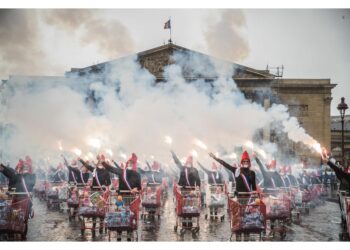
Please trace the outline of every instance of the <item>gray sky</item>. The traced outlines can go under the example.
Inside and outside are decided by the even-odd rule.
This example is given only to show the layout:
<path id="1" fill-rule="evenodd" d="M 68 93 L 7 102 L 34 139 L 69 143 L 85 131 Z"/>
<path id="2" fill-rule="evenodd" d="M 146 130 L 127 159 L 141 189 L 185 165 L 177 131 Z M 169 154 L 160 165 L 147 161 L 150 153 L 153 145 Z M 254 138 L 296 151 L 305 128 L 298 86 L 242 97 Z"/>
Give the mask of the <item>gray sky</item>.
<path id="1" fill-rule="evenodd" d="M 62 75 L 72 67 L 83 67 L 155 47 L 163 44 L 168 39 L 169 31 L 162 28 L 164 24 L 171 15 L 173 41 L 178 45 L 259 69 L 265 69 L 267 64 L 274 66 L 285 65 L 284 78 L 330 78 L 332 83 L 339 84 L 333 91 L 332 114 L 337 115 L 336 107 L 343 95 L 350 105 L 350 10 L 292 10 L 253 10 L 203 10 L 197 9 L 115 10 L 62 11 L 34 10 L 28 11 L 24 10 L 16 11 L 0 10 L 0 79 L 7 79 L 8 75 L 19 74 L 50 75 Z"/>

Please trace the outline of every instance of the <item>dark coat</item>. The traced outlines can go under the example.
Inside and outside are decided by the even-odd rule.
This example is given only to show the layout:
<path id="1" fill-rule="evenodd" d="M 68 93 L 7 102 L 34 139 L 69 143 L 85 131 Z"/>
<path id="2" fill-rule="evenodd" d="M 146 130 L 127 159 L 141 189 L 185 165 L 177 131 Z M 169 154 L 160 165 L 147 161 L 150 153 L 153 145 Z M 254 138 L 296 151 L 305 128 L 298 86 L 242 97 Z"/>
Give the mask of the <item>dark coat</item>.
<path id="1" fill-rule="evenodd" d="M 115 163 L 116 167 L 114 167 L 105 162 L 102 163 L 106 170 L 117 175 L 119 179 L 119 190 L 122 191 L 128 191 L 130 190 L 126 182 L 127 179 L 127 181 L 129 184 L 131 189 L 136 188 L 141 191 L 141 177 L 139 173 L 128 169 L 124 171 L 126 171 L 126 180 L 124 178 L 123 173 L 124 170 L 121 168 L 116 164 Z"/>
<path id="2" fill-rule="evenodd" d="M 73 182 L 73 184 L 76 180 L 77 184 L 86 184 L 88 182 L 90 175 L 89 173 L 82 173 L 79 169 L 71 167 L 72 166 L 67 166 L 69 171 L 69 182 Z M 75 177 L 75 181 L 74 179 Z"/>
<path id="3" fill-rule="evenodd" d="M 178 185 L 183 187 L 188 186 L 194 187 L 195 186 L 199 186 L 200 188 L 201 183 L 200 176 L 199 178 L 199 173 L 197 169 L 193 167 L 187 167 L 182 165 L 182 164 L 175 154 L 173 154 L 173 158 L 177 167 L 178 167 L 180 171 L 180 175 L 178 183 Z M 187 179 L 186 177 L 187 175 Z"/>
<path id="4" fill-rule="evenodd" d="M 273 188 L 284 187 L 284 184 L 282 178 L 278 172 L 276 171 L 267 171 L 265 167 L 258 157 L 255 157 L 255 159 L 258 165 L 260 170 L 263 177 L 263 187 L 266 188 Z"/>
<path id="5" fill-rule="evenodd" d="M 223 178 L 223 176 L 221 172 L 217 170 L 218 171 L 210 171 L 205 168 L 202 164 L 198 163 L 198 164 L 205 173 L 207 174 L 208 178 L 208 183 L 212 185 L 215 184 L 222 184 L 224 183 Z"/>
<path id="6" fill-rule="evenodd" d="M 311 184 L 321 184 L 321 181 L 319 177 L 315 176 L 314 176 L 310 178 L 311 180 Z"/>
<path id="7" fill-rule="evenodd" d="M 327 163 L 331 169 L 335 171 L 336 176 L 340 182 L 340 185 L 339 190 L 343 190 L 349 192 L 350 192 L 350 174 L 345 172 L 341 167 L 339 167 L 329 160 Z"/>
<path id="8" fill-rule="evenodd" d="M 286 187 L 291 187 L 292 186 L 289 177 L 288 179 L 286 174 L 285 176 L 282 176 L 282 178 L 284 182 Z"/>
<path id="9" fill-rule="evenodd" d="M 16 174 L 15 170 L 9 167 L 7 167 L 1 164 L 1 166 L 5 169 L 3 169 L 2 173 L 7 179 L 8 177 L 9 182 L 8 183 L 8 188 L 10 189 L 14 189 L 16 185 L 16 181 L 14 177 L 13 179 L 14 174 L 15 176 Z"/>
<path id="10" fill-rule="evenodd" d="M 235 175 L 236 186 L 236 191 L 239 192 L 247 192 L 256 191 L 256 179 L 255 172 L 247 168 L 241 168 L 241 173 L 236 177 Z M 232 166 L 226 162 L 221 159 L 214 157 L 214 159 L 218 162 L 224 167 L 230 171 L 234 174 L 236 174 L 236 172 L 238 168 Z M 249 187 L 249 190 L 245 183 L 243 178 L 242 176 L 243 174 L 248 183 Z"/>
<path id="11" fill-rule="evenodd" d="M 0 184 L 3 185 L 7 184 L 6 178 L 7 180 L 6 176 L 4 176 L 0 171 Z"/>
<path id="12" fill-rule="evenodd" d="M 27 173 L 23 174 L 18 174 L 12 169 L 3 165 L 1 166 L 5 168 L 2 172 L 9 180 L 9 189 L 15 189 L 16 192 L 26 192 L 26 188 L 28 192 L 32 192 L 36 181 L 36 177 L 35 174 L 31 174 Z M 11 187 L 10 185 L 11 182 Z"/>
<path id="13" fill-rule="evenodd" d="M 304 174 L 300 174 L 300 178 L 298 180 L 300 184 L 301 187 L 304 188 L 309 188 L 307 187 L 311 184 L 311 180 L 310 177 L 303 173 Z"/>
<path id="14" fill-rule="evenodd" d="M 60 169 L 58 170 L 52 167 L 49 170 L 49 181 L 52 182 L 62 182 L 66 181 L 66 175 L 63 170 Z"/>
<path id="15" fill-rule="evenodd" d="M 285 185 L 282 179 L 282 177 L 277 171 L 273 171 L 273 178 L 277 187 L 279 188 L 281 187 L 285 187 Z"/>
<path id="16" fill-rule="evenodd" d="M 196 186 L 200 186 L 201 182 L 198 171 L 197 169 L 193 167 L 188 168 L 184 166 L 180 173 L 180 177 L 178 183 L 179 186 L 189 186 L 193 187 Z M 189 183 L 187 182 L 187 178 L 188 178 Z M 186 174 L 187 172 L 187 177 L 186 179 Z"/>
<path id="17" fill-rule="evenodd" d="M 70 183 L 74 183 L 79 181 L 76 179 L 77 177 L 73 170 L 73 167 L 69 166 L 67 166 L 68 170 L 68 182 Z"/>
<path id="18" fill-rule="evenodd" d="M 95 187 L 99 187 L 99 183 L 102 186 L 108 186 L 111 184 L 111 180 L 109 172 L 106 168 L 95 168 L 88 164 L 84 161 L 81 159 L 78 160 L 90 171 L 93 172 L 96 170 L 96 174 L 97 175 L 93 176 L 93 181 L 92 186 Z M 87 176 L 86 174 L 85 176 Z M 97 179 L 98 177 L 98 181 Z M 84 179 L 85 181 L 85 178 Z"/>
<path id="19" fill-rule="evenodd" d="M 292 184 L 290 185 L 294 187 L 298 186 L 298 182 L 295 176 L 291 174 L 287 174 L 286 176 L 289 181 L 289 183 Z"/>
<path id="20" fill-rule="evenodd" d="M 146 170 L 138 169 L 138 174 L 139 172 L 141 176 L 145 176 L 147 178 L 147 182 L 150 183 L 162 183 L 163 178 L 165 175 L 164 171 L 161 168 L 160 171 Z"/>

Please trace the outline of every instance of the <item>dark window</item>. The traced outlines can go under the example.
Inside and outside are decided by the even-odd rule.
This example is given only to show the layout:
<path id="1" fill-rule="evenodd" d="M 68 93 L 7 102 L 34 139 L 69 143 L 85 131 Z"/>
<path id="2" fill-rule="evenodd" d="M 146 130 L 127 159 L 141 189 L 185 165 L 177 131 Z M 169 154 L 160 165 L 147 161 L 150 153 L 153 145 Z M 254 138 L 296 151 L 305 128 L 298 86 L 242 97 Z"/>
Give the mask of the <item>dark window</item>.
<path id="1" fill-rule="evenodd" d="M 308 105 L 288 105 L 288 109 L 291 116 L 300 117 L 308 116 Z"/>

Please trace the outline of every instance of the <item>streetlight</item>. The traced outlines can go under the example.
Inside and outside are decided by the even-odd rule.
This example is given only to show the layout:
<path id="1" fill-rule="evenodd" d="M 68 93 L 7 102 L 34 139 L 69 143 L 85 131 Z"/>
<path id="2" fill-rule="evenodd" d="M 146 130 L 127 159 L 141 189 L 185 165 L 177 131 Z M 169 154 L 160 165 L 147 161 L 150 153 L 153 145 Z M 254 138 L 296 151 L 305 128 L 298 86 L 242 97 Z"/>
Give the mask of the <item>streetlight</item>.
<path id="1" fill-rule="evenodd" d="M 348 109 L 348 105 L 345 103 L 345 99 L 343 96 L 341 99 L 341 103 L 337 105 L 339 106 L 337 108 L 340 112 L 341 119 L 342 131 L 342 164 L 344 167 L 345 162 L 344 155 L 344 118 L 346 109 Z"/>

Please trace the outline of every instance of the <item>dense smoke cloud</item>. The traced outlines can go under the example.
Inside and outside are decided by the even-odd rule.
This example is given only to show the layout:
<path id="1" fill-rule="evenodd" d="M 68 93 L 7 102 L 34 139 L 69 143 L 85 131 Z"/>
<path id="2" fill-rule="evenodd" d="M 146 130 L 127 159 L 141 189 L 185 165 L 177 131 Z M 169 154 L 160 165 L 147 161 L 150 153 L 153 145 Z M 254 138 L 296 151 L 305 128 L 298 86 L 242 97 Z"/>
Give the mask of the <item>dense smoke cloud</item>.
<path id="1" fill-rule="evenodd" d="M 42 14 L 46 23 L 50 25 L 66 31 L 69 33 L 77 33 L 77 30 L 81 29 L 80 42 L 81 40 L 82 45 L 93 45 L 97 46 L 99 52 L 103 55 L 111 58 L 130 53 L 134 51 L 134 43 L 126 27 L 122 23 L 117 20 L 107 19 L 100 15 L 98 11 L 86 10 L 80 10 L 62 9 L 60 10 L 45 10 Z"/>
<path id="2" fill-rule="evenodd" d="M 80 10 L 72 9 L 56 9 L 54 10 L 43 10 L 42 9 L 41 14 L 47 24 L 58 27 L 59 28 L 65 30 L 72 31 L 78 28 L 82 25 L 84 25 L 84 22 L 93 18 L 95 13 L 91 10 L 87 9 Z"/>
<path id="3" fill-rule="evenodd" d="M 70 36 L 78 40 L 81 47 L 95 46 L 99 53 L 109 59 L 130 53 L 134 50 L 134 43 L 127 28 L 117 20 L 104 18 L 98 11 L 92 10 L 67 10 L 63 9 L 51 10 L 22 10 L 0 9 L 0 58 L 3 62 L 0 66 L 0 78 L 7 79 L 9 75 L 43 75 L 62 74 L 66 67 L 49 58 L 51 52 L 45 50 L 47 44 L 44 44 L 43 38 L 48 26 L 52 29 L 66 32 Z"/>
<path id="4" fill-rule="evenodd" d="M 164 73 L 165 83 L 155 84 L 155 77 L 139 65 L 134 57 L 124 58 L 109 64 L 101 76 L 103 80 L 97 81 L 92 78 L 61 78 L 61 85 L 49 85 L 45 79 L 38 79 L 11 85 L 15 87 L 14 96 L 10 97 L 5 117 L 7 123 L 15 124 L 16 132 L 7 136 L 10 138 L 3 149 L 7 158 L 15 159 L 28 153 L 36 160 L 48 157 L 59 162 L 59 143 L 63 148 L 63 153 L 70 158 L 75 157 L 71 150 L 78 148 L 83 152 L 82 157 L 100 152 L 106 153 L 108 148 L 112 150 L 114 159 L 120 162 L 125 160 L 122 154 L 130 155 L 133 151 L 139 156 L 141 165 L 146 160 L 156 159 L 164 163 L 172 163 L 169 151 L 172 149 L 182 158 L 196 151 L 196 160 L 209 165 L 211 161 L 208 156 L 209 151 L 218 152 L 222 155 L 228 155 L 234 152 L 236 146 L 245 145 L 247 141 L 251 141 L 256 131 L 272 123 L 280 123 L 287 133 L 294 130 L 291 126 L 283 126 L 286 121 L 290 125 L 290 118 L 285 106 L 275 105 L 266 111 L 261 105 L 247 101 L 231 78 L 235 68 L 191 54 L 174 54 L 175 64 L 167 66 Z M 190 70 L 185 62 L 191 62 L 192 72 L 204 75 L 211 71 L 218 77 L 210 83 L 200 79 L 188 84 L 183 75 Z M 87 89 L 94 91 L 96 99 L 100 100 L 94 107 L 85 104 Z M 270 159 L 276 151 L 276 145 L 265 143 L 258 148 L 265 150 Z M 307 136 L 304 131 L 298 131 L 298 136 L 289 133 L 296 140 L 301 140 Z M 165 143 L 165 136 L 170 136 L 173 140 L 171 145 Z M 206 148 L 200 147 L 195 143 L 199 140 L 205 144 Z"/>
<path id="5" fill-rule="evenodd" d="M 242 34 L 242 30 L 245 25 L 245 16 L 241 10 L 230 9 L 232 10 L 221 10 L 217 16 L 217 20 L 210 20 L 204 33 L 205 38 L 209 53 L 210 54 L 220 58 L 222 58 L 233 61 L 241 61 L 246 58 L 249 54 L 249 46 L 247 41 Z"/>
<path id="6" fill-rule="evenodd" d="M 40 34 L 36 11 L 32 10 L 22 10 L 0 9 L 0 58 L 3 63 L 0 64 L 0 76 L 3 76 L 11 74 L 27 74 L 34 75 L 49 70 L 47 66 L 45 54 L 41 49 L 40 44 Z"/>

